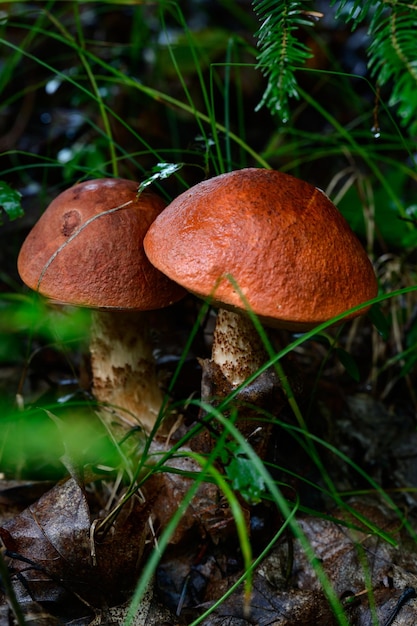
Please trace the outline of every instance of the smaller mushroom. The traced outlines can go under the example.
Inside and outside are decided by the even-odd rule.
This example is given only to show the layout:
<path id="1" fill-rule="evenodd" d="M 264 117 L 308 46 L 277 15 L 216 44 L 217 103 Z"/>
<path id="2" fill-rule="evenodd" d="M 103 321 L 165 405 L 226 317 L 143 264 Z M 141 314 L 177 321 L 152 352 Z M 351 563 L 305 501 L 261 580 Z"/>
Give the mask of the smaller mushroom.
<path id="1" fill-rule="evenodd" d="M 148 433 L 154 426 L 161 407 L 163 395 L 158 384 L 150 334 L 150 324 L 156 310 L 170 305 L 183 297 L 185 291 L 151 265 L 143 251 L 143 238 L 150 225 L 165 207 L 165 203 L 157 194 L 145 191 L 138 196 L 138 184 L 129 180 L 104 178 L 80 183 L 64 191 L 51 203 L 28 235 L 22 246 L 18 259 L 18 270 L 22 279 L 29 287 L 52 301 L 75 306 L 89 307 L 92 311 L 91 338 L 90 345 L 94 394 L 98 401 L 112 405 L 121 422 L 130 427 L 141 424 Z"/>
<path id="2" fill-rule="evenodd" d="M 264 325 L 304 332 L 376 296 L 377 283 L 372 266 L 361 244 L 344 218 L 326 195 L 314 186 L 287 174 L 267 169 L 248 168 L 223 174 L 197 184 L 173 200 L 155 220 L 144 239 L 145 252 L 153 265 L 177 283 L 198 296 L 210 300 L 219 307 L 211 359 L 234 389 L 266 362 L 267 356 L 263 344 L 246 312 L 247 305 Z M 350 317 L 365 313 L 365 306 Z"/>

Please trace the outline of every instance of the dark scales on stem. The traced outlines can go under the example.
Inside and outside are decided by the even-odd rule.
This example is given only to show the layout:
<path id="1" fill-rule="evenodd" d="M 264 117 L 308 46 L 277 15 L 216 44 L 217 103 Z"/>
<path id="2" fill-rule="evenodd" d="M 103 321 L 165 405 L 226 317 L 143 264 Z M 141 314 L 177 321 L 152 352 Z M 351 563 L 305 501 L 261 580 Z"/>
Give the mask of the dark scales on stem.
<path id="1" fill-rule="evenodd" d="M 225 376 L 217 363 L 210 359 L 200 360 L 202 371 L 201 398 L 203 403 L 216 407 L 226 399 L 231 392 L 236 393 L 227 408 L 226 416 L 231 415 L 237 412 L 236 426 L 253 447 L 259 456 L 264 457 L 273 426 L 273 418 L 279 415 L 286 402 L 278 377 L 273 368 L 266 370 L 249 383 L 242 386 L 237 392 Z M 209 427 L 192 440 L 191 445 L 194 450 L 207 452 L 213 448 L 213 438 L 220 433 L 220 426 L 214 418 L 210 423 Z M 207 414 L 202 410 L 198 419 L 203 420 Z M 268 421 L 268 413 L 271 419 Z"/>

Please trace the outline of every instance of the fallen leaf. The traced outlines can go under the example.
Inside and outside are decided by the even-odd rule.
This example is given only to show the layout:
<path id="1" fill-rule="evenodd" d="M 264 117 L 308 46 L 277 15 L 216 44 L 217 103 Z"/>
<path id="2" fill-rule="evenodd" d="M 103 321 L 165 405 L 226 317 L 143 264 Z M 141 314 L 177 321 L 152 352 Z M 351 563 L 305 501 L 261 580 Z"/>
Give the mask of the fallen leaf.
<path id="1" fill-rule="evenodd" d="M 32 601 L 51 604 L 67 616 L 90 611 L 97 607 L 106 607 L 122 602 L 133 589 L 137 579 L 148 529 L 147 520 L 149 513 L 146 507 L 134 496 L 124 508 L 103 539 L 93 540 L 91 534 L 91 524 L 89 504 L 84 489 L 71 478 L 57 485 L 24 511 L 4 524 L 0 532 L 5 547 L 13 585 L 17 599 L 23 605 Z"/>

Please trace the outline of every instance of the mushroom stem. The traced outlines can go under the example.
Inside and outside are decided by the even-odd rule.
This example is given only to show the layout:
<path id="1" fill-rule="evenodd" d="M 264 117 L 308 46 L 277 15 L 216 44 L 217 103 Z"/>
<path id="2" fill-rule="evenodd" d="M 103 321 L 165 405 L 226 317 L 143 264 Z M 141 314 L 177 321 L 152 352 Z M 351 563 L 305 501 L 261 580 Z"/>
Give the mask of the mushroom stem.
<path id="1" fill-rule="evenodd" d="M 249 376 L 255 372 L 267 361 L 268 357 L 265 347 L 259 335 L 254 328 L 252 321 L 245 315 L 230 310 L 220 309 L 218 313 L 214 333 L 212 351 L 212 361 L 218 365 L 231 387 L 236 387 L 243 383 Z"/>
<path id="2" fill-rule="evenodd" d="M 202 360 L 202 376 L 201 395 L 203 402 L 216 405 L 224 400 L 262 366 L 268 361 L 268 354 L 263 343 L 250 318 L 243 314 L 224 309 L 219 309 L 214 332 L 211 360 Z M 264 457 L 272 428 L 272 421 L 259 422 L 259 413 L 263 410 L 277 416 L 284 403 L 279 380 L 273 368 L 269 368 L 255 379 L 237 391 L 232 400 L 232 405 L 238 409 L 238 420 L 237 425 L 242 435 L 247 438 L 258 455 Z M 194 438 L 190 444 L 193 450 L 206 452 L 212 449 L 212 443 L 204 431 Z"/>
<path id="3" fill-rule="evenodd" d="M 98 401 L 112 406 L 120 419 L 130 427 L 141 425 L 149 433 L 155 424 L 163 399 L 163 395 L 158 383 L 150 336 L 149 313 L 136 311 L 131 312 L 94 310 L 92 314 L 91 337 L 90 346 L 93 383 L 93 393 Z"/>

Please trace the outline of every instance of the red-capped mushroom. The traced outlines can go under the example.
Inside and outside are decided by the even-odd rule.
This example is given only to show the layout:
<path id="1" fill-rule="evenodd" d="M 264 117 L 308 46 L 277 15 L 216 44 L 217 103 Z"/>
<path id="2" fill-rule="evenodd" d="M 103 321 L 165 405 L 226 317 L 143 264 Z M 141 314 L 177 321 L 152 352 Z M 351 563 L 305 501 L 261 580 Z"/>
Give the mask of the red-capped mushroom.
<path id="1" fill-rule="evenodd" d="M 158 195 L 146 191 L 138 196 L 138 184 L 129 180 L 104 178 L 80 183 L 61 193 L 49 206 L 26 238 L 18 258 L 18 271 L 23 281 L 32 289 L 54 302 L 92 308 L 91 341 L 90 345 L 93 377 L 93 392 L 98 400 L 112 405 L 122 421 L 129 425 L 141 424 L 148 432 L 154 426 L 162 401 L 162 394 L 157 381 L 150 337 L 150 311 L 168 306 L 184 296 L 184 290 L 151 265 L 143 251 L 143 238 L 150 225 L 165 207 L 165 203 Z"/>
<path id="2" fill-rule="evenodd" d="M 217 176 L 196 185 L 173 200 L 155 220 L 144 239 L 145 252 L 154 266 L 189 291 L 203 298 L 209 298 L 220 308 L 215 329 L 212 359 L 220 368 L 232 387 L 239 385 L 265 362 L 266 355 L 262 343 L 245 313 L 246 306 L 241 293 L 251 309 L 264 324 L 296 331 L 305 331 L 373 298 L 377 293 L 377 283 L 372 266 L 361 244 L 344 218 L 326 195 L 314 186 L 287 174 L 267 169 L 248 168 Z M 364 313 L 365 307 L 349 317 Z"/>

